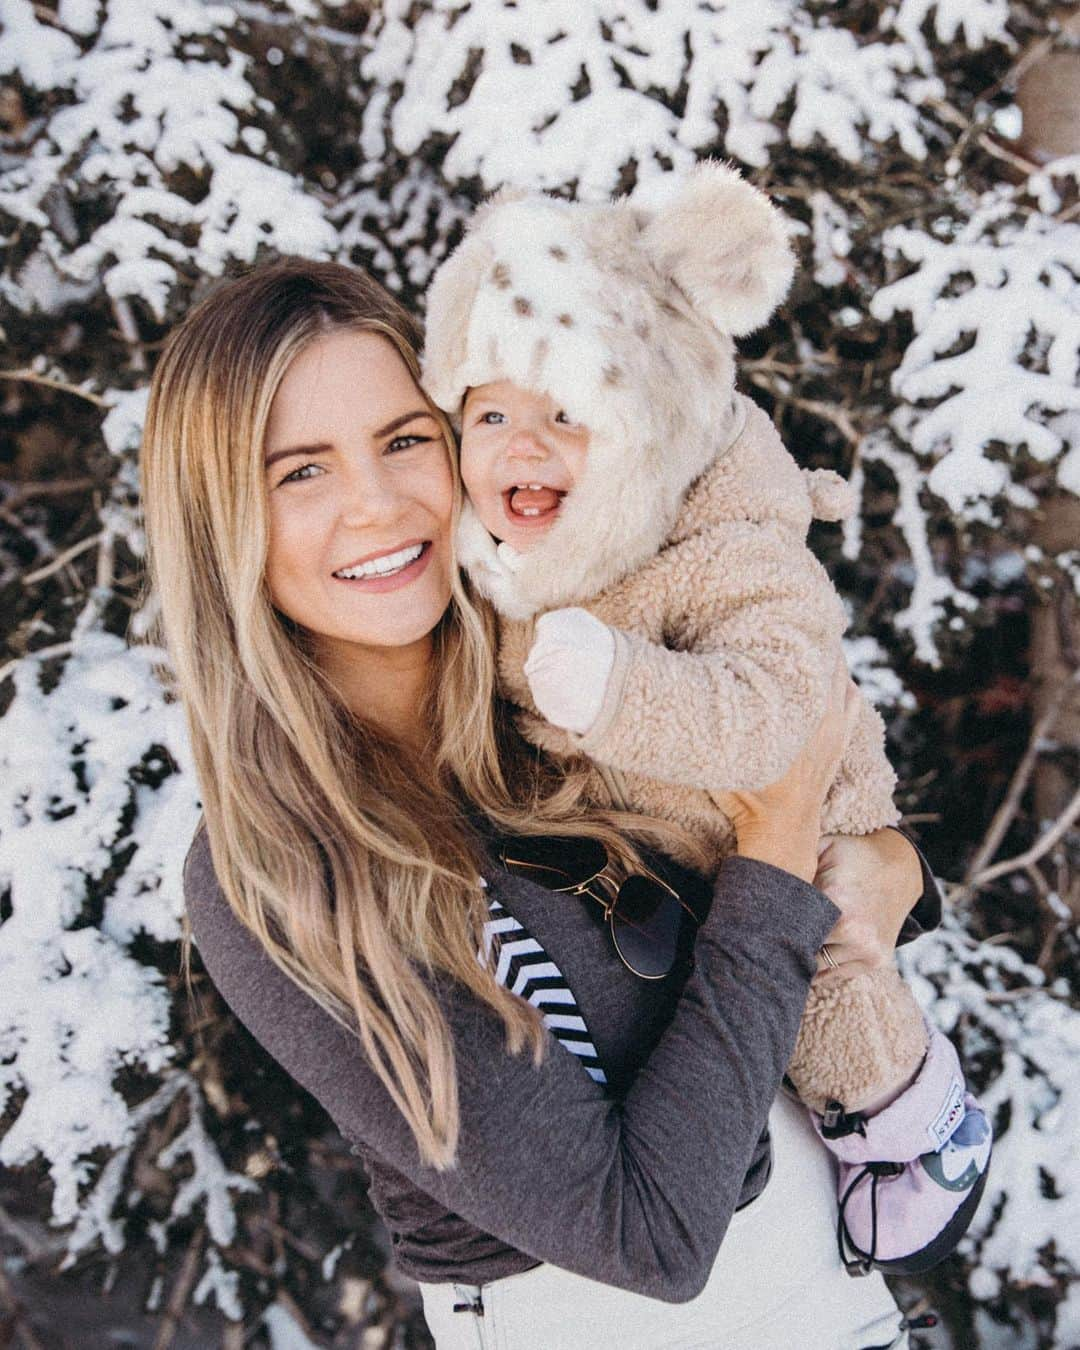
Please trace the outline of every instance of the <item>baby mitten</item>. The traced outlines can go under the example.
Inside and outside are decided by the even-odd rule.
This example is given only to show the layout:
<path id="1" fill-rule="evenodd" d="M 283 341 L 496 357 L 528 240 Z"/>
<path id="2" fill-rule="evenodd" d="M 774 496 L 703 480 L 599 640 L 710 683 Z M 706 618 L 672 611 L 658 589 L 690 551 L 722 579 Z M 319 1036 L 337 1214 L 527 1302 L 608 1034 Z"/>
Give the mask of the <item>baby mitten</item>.
<path id="1" fill-rule="evenodd" d="M 612 629 L 583 608 L 572 607 L 550 611 L 537 619 L 535 640 L 523 667 L 534 701 L 541 714 L 553 725 L 580 734 L 586 733 L 596 720 L 602 706 L 615 657 L 615 639 Z"/>

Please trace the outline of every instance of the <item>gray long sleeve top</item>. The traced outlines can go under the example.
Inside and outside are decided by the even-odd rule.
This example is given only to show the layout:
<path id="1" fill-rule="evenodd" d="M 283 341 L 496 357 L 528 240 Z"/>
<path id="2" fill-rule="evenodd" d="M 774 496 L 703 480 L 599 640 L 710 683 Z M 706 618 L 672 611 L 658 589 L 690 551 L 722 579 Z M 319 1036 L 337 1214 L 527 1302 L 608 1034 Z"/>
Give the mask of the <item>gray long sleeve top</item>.
<path id="1" fill-rule="evenodd" d="M 526 927 L 561 969 L 589 1028 L 608 1082 L 594 1082 L 577 1059 L 552 1037 L 543 1065 L 534 1068 L 530 1052 L 507 1054 L 501 1020 L 447 975 L 430 977 L 453 1034 L 459 1083 L 460 1133 L 457 1164 L 442 1173 L 421 1160 L 411 1131 L 366 1058 L 361 1043 L 277 968 L 230 909 L 217 882 L 205 829 L 199 828 L 184 867 L 184 892 L 193 932 L 205 968 L 231 1010 L 284 1069 L 322 1104 L 371 1175 L 371 1199 L 391 1233 L 399 1268 L 417 1280 L 482 1283 L 547 1262 L 606 1283 L 674 1303 L 689 1300 L 703 1288 L 733 1211 L 762 1190 L 771 1164 L 766 1119 L 793 1049 L 819 947 L 841 913 L 823 893 L 783 870 L 735 855 L 724 861 L 689 960 L 663 980 L 641 980 L 624 967 L 589 901 L 558 895 L 494 866 L 488 873 L 489 894 Z"/>

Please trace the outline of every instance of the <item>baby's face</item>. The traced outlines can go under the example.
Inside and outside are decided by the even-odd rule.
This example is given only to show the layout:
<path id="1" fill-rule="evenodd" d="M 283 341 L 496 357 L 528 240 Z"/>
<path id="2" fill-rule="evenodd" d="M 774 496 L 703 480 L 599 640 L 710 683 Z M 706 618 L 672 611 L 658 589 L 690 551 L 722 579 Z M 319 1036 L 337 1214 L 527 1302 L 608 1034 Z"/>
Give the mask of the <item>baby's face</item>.
<path id="1" fill-rule="evenodd" d="M 565 495 L 576 485 L 583 471 L 589 443 L 589 429 L 571 421 L 552 398 L 525 390 L 505 380 L 469 389 L 462 413 L 461 470 L 465 488 L 481 521 L 494 537 L 523 552 L 534 546 L 558 518 Z"/>

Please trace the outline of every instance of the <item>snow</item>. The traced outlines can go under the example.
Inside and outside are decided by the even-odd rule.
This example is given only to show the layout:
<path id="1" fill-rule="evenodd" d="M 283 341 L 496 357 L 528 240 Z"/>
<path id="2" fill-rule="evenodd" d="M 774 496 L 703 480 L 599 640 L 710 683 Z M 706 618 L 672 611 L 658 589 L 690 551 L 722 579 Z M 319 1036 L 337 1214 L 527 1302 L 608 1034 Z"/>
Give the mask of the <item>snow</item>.
<path id="1" fill-rule="evenodd" d="M 1062 437 L 1063 443 L 1069 447 L 1057 462 L 1056 475 L 1058 485 L 1080 496 L 1080 411 L 1070 411 L 1050 420 L 1049 424 L 1054 432 Z"/>
<path id="2" fill-rule="evenodd" d="M 999 442 L 1014 459 L 1022 449 L 1039 462 L 1053 459 L 1064 449 L 1064 438 L 1047 426 L 1046 413 L 1080 408 L 1080 278 L 1074 273 L 1080 253 L 1080 225 L 1032 214 L 1018 221 L 1012 197 L 991 193 L 978 202 L 970 219 L 946 240 L 903 226 L 886 232 L 886 254 L 917 264 L 909 274 L 878 291 L 869 304 L 873 316 L 884 321 L 902 310 L 911 314 L 916 334 L 891 382 L 902 403 L 893 420 L 903 419 L 913 450 L 936 459 L 926 484 L 958 517 L 970 516 L 1004 491 L 1011 477 L 1009 461 L 987 452 Z M 1027 348 L 1035 352 L 1035 364 L 1029 368 L 1018 360 Z M 952 294 L 952 284 L 960 278 L 967 286 Z M 950 354 L 958 342 L 965 350 Z"/>
<path id="3" fill-rule="evenodd" d="M 172 0 L 112 0 L 88 50 L 53 43 L 54 28 L 35 19 L 27 0 L 16 0 L 16 34 L 5 31 L 9 68 L 15 52 L 34 52 L 34 65 L 23 77 L 35 88 L 69 90 L 75 101 L 56 110 L 28 160 L 9 173 L 0 172 L 0 207 L 45 229 L 41 252 L 61 277 L 82 283 L 94 277 L 114 300 L 137 296 L 157 319 L 163 319 L 171 296 L 188 269 L 218 276 L 230 258 L 252 263 L 260 244 L 287 255 L 332 256 L 339 242 L 319 200 L 293 175 L 255 156 L 265 153 L 265 129 L 256 124 L 273 111 L 250 85 L 250 58 L 231 48 L 224 63 L 213 58 L 237 17 L 227 6 Z M 40 202 L 60 178 L 68 190 L 111 200 L 112 213 L 75 249 L 54 234 Z M 195 202 L 171 190 L 166 179 L 183 167 L 204 182 L 204 191 Z"/>
<path id="4" fill-rule="evenodd" d="M 477 177 L 490 189 L 506 181 L 555 188 L 574 184 L 581 198 L 613 191 L 623 166 L 633 161 L 639 176 L 651 176 L 667 166 L 684 167 L 716 141 L 718 112 L 726 118 L 725 152 L 753 165 L 765 165 L 784 124 L 788 143 L 802 147 L 820 142 L 856 163 L 868 145 L 895 141 L 917 160 L 926 154 L 927 105 L 945 92 L 914 24 L 878 40 L 861 38 L 812 15 L 792 0 L 746 0 L 719 7 L 704 0 L 653 8 L 643 0 L 597 0 L 584 15 L 578 0 L 546 0 L 541 9 L 500 0 L 479 4 L 445 0 L 422 7 L 414 22 L 409 0 L 388 0 L 380 8 L 363 75 L 382 88 L 402 83 L 391 114 L 392 142 L 403 155 L 415 155 L 435 138 L 451 142 L 442 173 L 450 180 Z M 971 45 L 982 45 L 996 29 L 988 19 Z M 670 105 L 685 92 L 685 110 L 677 117 Z"/>
<path id="5" fill-rule="evenodd" d="M 1028 180 L 1028 189 L 1035 198 L 1041 211 L 1047 215 L 1055 214 L 1062 209 L 1063 200 L 1057 185 L 1071 180 L 1074 188 L 1080 180 L 1080 154 L 1062 157 L 1049 162 L 1039 170 L 1031 174 Z"/>
<path id="6" fill-rule="evenodd" d="M 55 28 L 37 22 L 31 0 L 8 0 L 4 17 L 4 30 L 0 37 L 0 75 L 16 73 L 29 85 L 48 87 L 53 83 L 55 69 L 74 60 L 78 53 L 78 46 L 67 34 Z"/>
<path id="7" fill-rule="evenodd" d="M 1049 1282 L 1044 1249 L 1053 1241 L 1058 1261 L 1075 1271 L 1080 1267 L 1080 1179 L 1076 1167 L 1076 1124 L 1080 1107 L 1080 1079 L 1074 1070 L 1080 1051 L 1080 1018 L 1065 1000 L 1044 989 L 1042 971 L 1027 964 L 1006 947 L 975 943 L 948 909 L 941 929 L 900 950 L 900 969 L 943 1030 L 956 1038 L 962 1057 L 990 1047 L 1000 1063 L 990 1082 L 977 1093 L 992 1123 L 1011 1115 L 1008 1129 L 997 1130 L 985 1197 L 961 1248 L 976 1258 L 978 1270 L 972 1291 L 976 1298 L 991 1297 L 996 1280 Z M 1047 1177 L 1055 1198 L 1047 1198 Z"/>
<path id="8" fill-rule="evenodd" d="M 282 1305 L 275 1303 L 265 1310 L 263 1320 L 269 1333 L 271 1350 L 318 1350 L 317 1346 L 307 1336 L 292 1316 Z"/>
<path id="9" fill-rule="evenodd" d="M 974 609 L 976 601 L 937 569 L 930 546 L 926 517 L 920 498 L 923 480 L 917 460 L 908 452 L 890 444 L 882 437 L 869 437 L 862 445 L 863 462 L 877 460 L 889 469 L 896 482 L 898 497 L 894 520 L 904 539 L 911 561 L 912 586 L 909 603 L 894 616 L 893 623 L 897 630 L 911 635 L 918 659 L 935 668 L 942 664 L 934 630 L 952 608 Z"/>
<path id="10" fill-rule="evenodd" d="M 243 1308 L 239 1295 L 239 1276 L 237 1271 L 225 1269 L 217 1250 L 211 1247 L 208 1253 L 207 1264 L 203 1276 L 193 1291 L 192 1298 L 195 1305 L 202 1305 L 212 1298 L 221 1312 L 233 1322 L 243 1321 Z"/>
<path id="11" fill-rule="evenodd" d="M 888 653 L 874 637 L 867 635 L 844 637 L 843 646 L 848 666 L 852 676 L 870 703 L 881 709 L 900 707 L 912 710 L 917 705 L 914 697 L 904 686 L 898 675 L 888 664 Z"/>
<path id="12" fill-rule="evenodd" d="M 814 279 L 820 286 L 837 286 L 845 280 L 847 273 L 841 260 L 847 257 L 851 249 L 850 224 L 846 214 L 825 191 L 818 190 L 812 194 L 810 201 L 813 217 L 813 235 Z"/>
<path id="13" fill-rule="evenodd" d="M 979 49 L 991 41 L 1000 42 L 1011 50 L 1015 49 L 1015 42 L 1004 26 L 1009 13 L 1007 0 L 902 0 L 892 25 L 915 46 L 920 45 L 920 31 L 928 15 L 933 14 L 935 36 L 943 43 L 952 42 L 962 35 L 965 46 L 973 50 Z"/>
<path id="14" fill-rule="evenodd" d="M 383 0 L 360 37 L 333 30 L 338 0 L 281 0 L 275 7 L 190 0 L 60 0 L 53 18 L 29 0 L 5 0 L 0 72 L 32 91 L 33 120 L 0 156 L 1 298 L 12 319 L 134 309 L 167 324 L 191 302 L 194 286 L 267 253 L 339 258 L 369 268 L 412 302 L 456 242 L 478 191 L 510 182 L 598 197 L 637 180 L 647 192 L 704 153 L 733 158 L 784 198 L 776 163 L 798 151 L 823 169 L 801 210 L 811 288 L 827 288 L 837 327 L 911 329 L 884 405 L 863 408 L 870 429 L 850 451 L 855 493 L 891 492 L 891 525 L 857 514 L 843 524 L 842 557 L 857 560 L 871 530 L 890 529 L 904 600 L 883 617 L 881 638 L 854 629 L 844 648 L 870 700 L 899 717 L 916 702 L 890 663 L 898 635 L 917 661 L 940 669 L 946 632 L 962 633 L 977 612 L 976 583 L 1015 587 L 1025 562 L 1048 590 L 1063 576 L 1080 588 L 1080 549 L 1047 554 L 1013 538 L 987 569 L 947 567 L 940 531 L 996 532 L 1011 512 L 1028 521 L 1053 485 L 1080 495 L 1080 228 L 1072 207 L 1080 156 L 1064 158 L 977 196 L 964 185 L 965 157 L 951 153 L 936 215 L 866 240 L 855 198 L 836 185 L 867 180 L 887 158 L 903 158 L 914 180 L 957 131 L 940 117 L 958 51 L 1015 50 L 1006 0 L 899 0 L 866 32 L 851 31 L 840 8 L 778 0 L 536 0 Z M 66 1269 L 85 1253 L 123 1251 L 136 1191 L 132 1153 L 173 1107 L 179 1122 L 155 1160 L 177 1183 L 149 1235 L 159 1251 L 197 1214 L 210 1239 L 193 1296 L 238 1323 L 246 1315 L 232 1259 L 237 1200 L 260 1191 L 257 1180 L 230 1172 L 215 1143 L 213 1109 L 170 1038 L 174 1009 L 163 973 L 135 950 L 180 936 L 181 867 L 200 809 L 183 716 L 161 680 L 165 655 L 108 630 L 104 583 L 82 595 L 63 633 L 29 626 L 31 653 L 3 671 L 14 697 L 0 722 L 0 891 L 10 891 L 10 914 L 0 925 L 0 1107 L 11 1115 L 0 1141 L 0 1167 L 45 1163 L 50 1222 L 63 1230 Z M 962 1249 L 970 1297 L 987 1305 L 1019 1286 L 1065 1284 L 1054 1340 L 1064 1350 L 1080 1341 L 1080 1184 L 1076 1170 L 1080 1019 L 1066 996 L 1003 944 L 976 944 L 962 910 L 900 955 L 920 999 L 984 1074 L 979 1096 L 1000 1124 L 988 1195 Z M 281 161 L 282 118 L 264 91 L 287 76 L 296 34 L 319 32 L 346 66 L 359 134 L 349 170 L 322 165 L 317 183 Z M 136 465 L 148 390 L 144 371 L 116 371 L 117 388 L 77 379 L 40 352 L 28 360 L 37 373 L 106 398 L 100 434 L 115 469 L 96 522 L 102 559 L 121 542 L 136 560 L 144 554 Z M 284 1306 L 274 1304 L 262 1314 L 266 1335 L 283 1350 L 310 1344 Z M 260 12 L 273 15 L 276 56 L 257 64 L 247 23 Z M 1005 1329 L 978 1311 L 983 1344 L 1037 1344 L 1030 1330 Z M 824 352 L 797 332 L 797 358 L 827 380 Z M 883 260 L 884 281 L 868 284 L 855 243 Z M 132 614 L 132 637 L 144 637 L 156 602 Z M 995 130 L 1016 136 L 1016 109 L 997 109 Z M 27 534 L 48 562 L 52 545 L 28 518 Z M 341 1249 L 332 1248 L 321 1268 L 329 1280 Z M 137 1101 L 118 1083 L 145 1080 Z"/>

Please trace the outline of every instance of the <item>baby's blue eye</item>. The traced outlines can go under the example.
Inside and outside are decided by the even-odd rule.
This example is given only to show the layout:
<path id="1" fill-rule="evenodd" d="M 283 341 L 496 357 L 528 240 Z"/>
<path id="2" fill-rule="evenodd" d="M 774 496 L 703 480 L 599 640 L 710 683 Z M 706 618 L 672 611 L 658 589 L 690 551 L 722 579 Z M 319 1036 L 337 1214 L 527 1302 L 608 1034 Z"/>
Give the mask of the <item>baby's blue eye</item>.
<path id="1" fill-rule="evenodd" d="M 479 419 L 480 423 L 485 423 L 489 425 L 495 425 L 499 423 L 488 421 L 492 418 L 497 418 L 505 420 L 504 414 L 496 410 L 492 410 L 483 413 Z"/>

